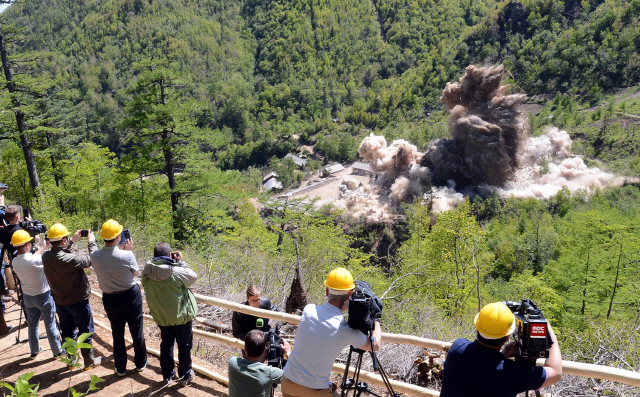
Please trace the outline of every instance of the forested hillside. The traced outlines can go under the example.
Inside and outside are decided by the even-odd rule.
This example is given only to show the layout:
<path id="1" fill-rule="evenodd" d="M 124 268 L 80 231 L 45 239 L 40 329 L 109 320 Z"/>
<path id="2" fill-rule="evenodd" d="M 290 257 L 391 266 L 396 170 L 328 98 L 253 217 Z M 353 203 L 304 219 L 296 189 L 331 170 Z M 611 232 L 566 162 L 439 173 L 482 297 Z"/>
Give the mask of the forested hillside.
<path id="1" fill-rule="evenodd" d="M 640 187 L 640 129 L 640 0 L 577 1 L 527 0 L 196 0 L 18 0 L 0 15 L 0 40 L 8 55 L 0 79 L 0 182 L 8 183 L 7 204 L 22 204 L 48 225 L 61 221 L 71 228 L 97 228 L 111 217 L 132 230 L 138 258 L 149 258 L 153 244 L 163 239 L 184 250 L 212 295 L 240 294 L 249 283 L 259 282 L 275 303 L 284 304 L 299 262 L 310 303 L 323 300 L 323 279 L 331 268 L 344 264 L 360 279 L 368 280 L 386 304 L 383 329 L 445 340 L 472 335 L 471 321 L 481 303 L 527 297 L 537 301 L 558 331 L 566 358 L 640 371 L 640 257 Z M 467 66 L 504 63 L 511 92 L 529 95 L 527 127 L 535 137 L 551 126 L 566 130 L 573 139 L 573 152 L 583 157 L 586 164 L 629 177 L 626 183 L 604 189 L 562 190 L 549 200 L 470 195 L 455 210 L 433 215 L 428 200 L 416 199 L 393 208 L 391 220 L 374 224 L 304 202 L 279 200 L 261 189 L 262 177 L 275 170 L 287 189 L 308 179 L 324 164 L 357 160 L 358 144 L 370 133 L 409 140 L 422 151 L 435 139 L 449 136 L 449 117 L 439 99 L 447 83 L 459 80 Z M 576 395 L 601 395 L 598 390 L 617 395 L 634 395 L 632 388 L 569 378 L 562 386 Z M 410 363 L 391 362 L 397 376 L 416 380 L 410 367 L 417 352 L 412 350 Z M 301 169 L 285 154 L 307 155 L 309 161 Z M 615 333 L 615 341 L 602 336 Z"/>

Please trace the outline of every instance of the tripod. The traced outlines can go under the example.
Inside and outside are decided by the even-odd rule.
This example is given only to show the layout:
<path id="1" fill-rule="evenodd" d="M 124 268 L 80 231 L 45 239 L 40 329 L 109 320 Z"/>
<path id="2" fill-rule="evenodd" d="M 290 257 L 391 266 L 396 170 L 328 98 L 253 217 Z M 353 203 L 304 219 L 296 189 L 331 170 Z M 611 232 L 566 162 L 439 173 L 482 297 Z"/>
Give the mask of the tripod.
<path id="1" fill-rule="evenodd" d="M 18 277 L 13 268 L 13 264 L 10 265 L 12 274 L 15 284 L 18 296 L 18 303 L 20 306 L 20 314 L 18 326 L 18 334 L 16 337 L 16 344 L 24 343 L 29 339 L 20 340 L 20 335 L 22 327 L 22 319 L 24 308 L 23 293 L 21 283 Z"/>
<path id="2" fill-rule="evenodd" d="M 382 397 L 381 395 L 377 394 L 370 390 L 367 383 L 359 380 L 364 352 L 366 351 L 350 346 L 350 350 L 348 356 L 344 375 L 343 376 L 341 387 L 341 397 L 347 397 L 350 390 L 353 390 L 353 397 L 360 397 L 363 393 L 367 393 L 377 397 Z M 374 340 L 372 335 L 372 331 L 369 331 L 369 338 L 371 345 L 371 353 L 374 371 L 378 371 L 388 392 L 391 397 L 399 397 L 400 395 L 395 393 L 392 387 L 385 371 L 379 362 L 374 347 Z M 355 365 L 353 378 L 348 377 L 353 352 L 357 354 L 356 364 Z"/>

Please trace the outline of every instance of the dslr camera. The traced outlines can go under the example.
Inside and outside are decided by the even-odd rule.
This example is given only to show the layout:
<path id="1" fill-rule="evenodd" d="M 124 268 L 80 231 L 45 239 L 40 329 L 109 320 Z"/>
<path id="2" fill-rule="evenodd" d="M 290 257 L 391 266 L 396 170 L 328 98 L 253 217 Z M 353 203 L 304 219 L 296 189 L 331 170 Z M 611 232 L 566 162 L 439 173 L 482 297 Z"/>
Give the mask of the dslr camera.
<path id="1" fill-rule="evenodd" d="M 19 226 L 30 234 L 31 237 L 34 237 L 39 234 L 47 232 L 47 226 L 38 219 L 30 221 L 23 221 L 19 223 Z"/>
<path id="2" fill-rule="evenodd" d="M 548 323 L 542 312 L 533 301 L 524 298 L 521 302 L 509 301 L 503 303 L 512 311 L 516 319 L 517 331 L 515 334 L 516 348 L 516 357 L 521 357 L 527 359 L 549 358 L 549 348 L 552 346 L 553 342 L 548 331 Z"/>
<path id="3" fill-rule="evenodd" d="M 348 323 L 349 327 L 367 332 L 372 331 L 375 327 L 375 321 L 381 318 L 382 314 L 383 305 L 379 298 L 374 294 L 369 284 L 365 281 L 354 281 L 356 287 L 354 292 L 350 297 L 348 309 Z"/>
<path id="4" fill-rule="evenodd" d="M 263 329 L 266 342 L 267 360 L 268 365 L 276 368 L 283 369 L 286 363 L 284 359 L 283 341 L 280 335 L 280 325 L 277 325 L 275 329 L 264 330 L 264 320 L 259 318 L 256 322 L 256 327 Z"/>

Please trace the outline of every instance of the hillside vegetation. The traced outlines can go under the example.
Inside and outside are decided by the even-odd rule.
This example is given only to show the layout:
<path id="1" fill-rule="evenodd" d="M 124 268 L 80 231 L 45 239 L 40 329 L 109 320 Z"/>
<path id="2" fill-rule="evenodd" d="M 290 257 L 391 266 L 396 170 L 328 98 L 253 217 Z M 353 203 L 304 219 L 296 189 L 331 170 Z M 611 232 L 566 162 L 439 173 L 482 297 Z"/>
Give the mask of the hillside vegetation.
<path id="1" fill-rule="evenodd" d="M 438 100 L 446 83 L 461 78 L 466 65 L 504 63 L 514 92 L 526 92 L 535 108 L 528 118 L 534 136 L 553 125 L 568 131 L 574 140 L 573 150 L 589 164 L 632 177 L 640 177 L 640 97 L 636 86 L 640 77 L 640 0 L 583 1 L 397 0 L 130 0 L 32 1 L 18 1 L 0 16 L 0 32 L 8 53 L 12 78 L 0 76 L 0 182 L 8 183 L 7 202 L 29 207 L 44 223 L 63 222 L 70 228 L 98 228 L 106 219 L 115 218 L 133 232 L 138 259 L 150 257 L 152 245 L 163 239 L 184 250 L 212 295 L 240 294 L 249 283 L 261 283 L 274 302 L 284 304 L 299 260 L 310 303 L 323 301 L 323 279 L 334 266 L 346 266 L 360 279 L 368 280 L 385 303 L 383 329 L 446 340 L 473 335 L 471 323 L 479 305 L 497 300 L 531 298 L 538 303 L 559 333 L 565 358 L 640 371 L 640 231 L 640 188 L 636 182 L 591 192 L 562 190 L 549 200 L 484 197 L 467 198 L 458 208 L 434 217 L 419 199 L 398 209 L 395 223 L 368 224 L 299 202 L 281 203 L 260 190 L 263 175 L 275 169 L 288 187 L 297 185 L 325 162 L 355 160 L 361 138 L 373 132 L 389 139 L 405 138 L 424 150 L 432 139 L 448 136 L 448 116 Z M 635 391 L 612 383 L 568 378 L 561 385 L 576 395 L 632 395 Z M 411 364 L 418 351 L 410 351 L 408 362 L 387 358 L 399 377 L 412 380 Z M 284 155 L 302 152 L 303 145 L 316 151 L 301 171 Z M 41 188 L 34 188 L 34 175 L 24 156 L 30 147 Z"/>

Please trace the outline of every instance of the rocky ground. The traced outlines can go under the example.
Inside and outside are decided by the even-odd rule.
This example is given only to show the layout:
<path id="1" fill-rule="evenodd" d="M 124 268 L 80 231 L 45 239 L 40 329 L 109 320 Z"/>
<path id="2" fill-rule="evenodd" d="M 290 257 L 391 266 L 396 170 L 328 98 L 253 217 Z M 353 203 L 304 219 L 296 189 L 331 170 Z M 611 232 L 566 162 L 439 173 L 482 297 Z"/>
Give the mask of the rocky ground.
<path id="1" fill-rule="evenodd" d="M 129 346 L 129 362 L 127 376 L 120 378 L 114 374 L 113 352 L 111 348 L 112 338 L 110 333 L 97 325 L 93 343 L 105 358 L 102 365 L 88 371 L 75 370 L 69 371 L 64 364 L 54 359 L 46 338 L 40 341 L 43 350 L 34 361 L 29 358 L 30 350 L 27 342 L 16 344 L 20 311 L 15 299 L 7 303 L 7 313 L 5 317 L 7 324 L 15 327 L 10 333 L 0 338 L 0 375 L 4 381 L 14 382 L 21 373 L 34 372 L 31 383 L 39 384 L 39 396 L 67 396 L 69 384 L 79 392 L 86 392 L 88 387 L 91 375 L 97 375 L 106 381 L 98 384 L 101 389 L 90 394 L 98 396 L 196 396 L 204 394 L 220 397 L 227 397 L 227 387 L 198 374 L 191 386 L 183 387 L 176 383 L 167 386 L 162 381 L 158 358 L 149 354 L 149 365 L 145 371 L 138 373 L 133 370 L 133 348 Z M 156 325 L 145 321 L 146 346 L 159 350 L 159 337 Z M 194 339 L 194 363 L 199 364 L 215 372 L 222 373 L 220 365 L 209 363 L 198 356 L 198 349 L 204 352 L 202 344 Z M 110 324 L 104 315 L 101 302 L 92 296 L 91 302 L 96 321 L 106 324 Z M 20 338 L 26 340 L 27 336 L 26 323 L 23 316 L 23 327 L 20 333 Z M 44 326 L 41 321 L 39 333 L 44 334 Z M 234 353 L 228 352 L 228 356 Z"/>

